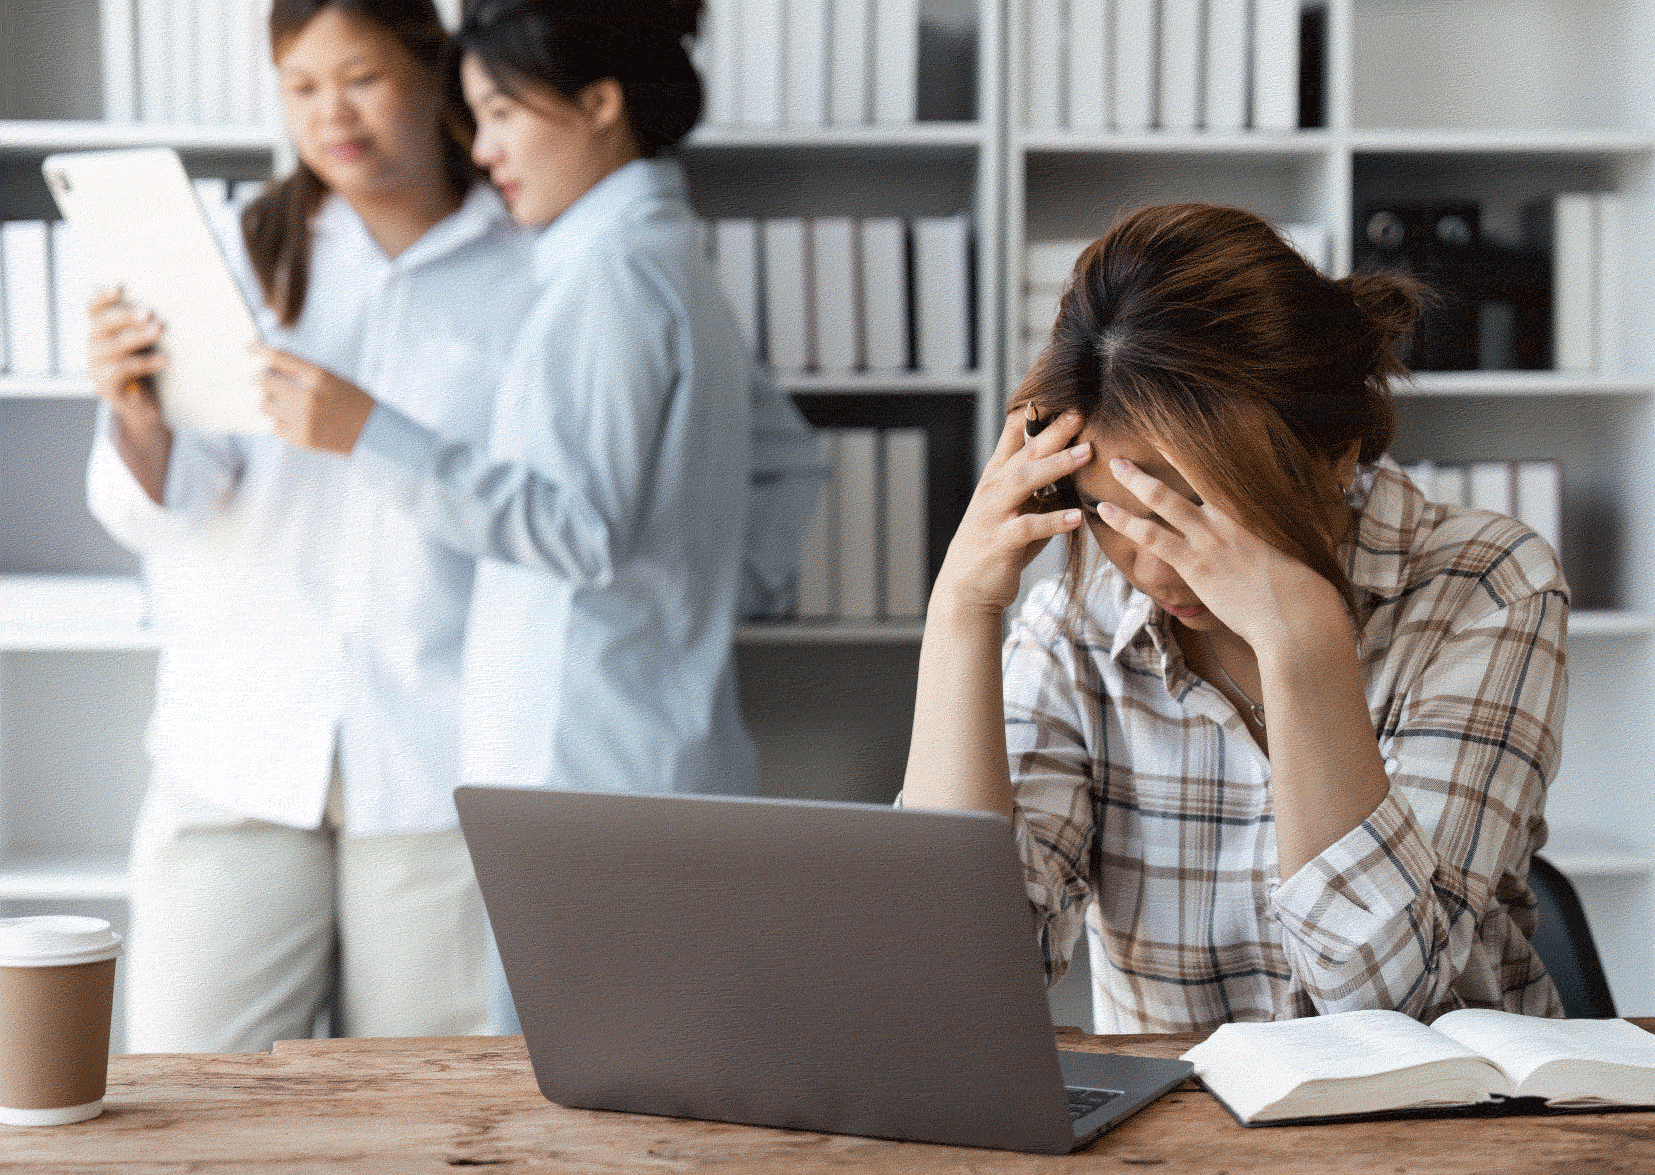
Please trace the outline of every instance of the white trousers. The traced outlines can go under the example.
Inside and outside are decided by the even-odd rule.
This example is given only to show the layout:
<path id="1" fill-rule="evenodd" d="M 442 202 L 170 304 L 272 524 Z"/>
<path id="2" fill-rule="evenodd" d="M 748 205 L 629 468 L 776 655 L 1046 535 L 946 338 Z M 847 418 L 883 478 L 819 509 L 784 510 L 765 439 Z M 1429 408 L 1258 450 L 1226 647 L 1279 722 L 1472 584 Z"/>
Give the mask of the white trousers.
<path id="1" fill-rule="evenodd" d="M 316 1018 L 331 998 L 336 1036 L 466 1035 L 490 1032 L 495 1000 L 486 916 L 460 831 L 351 837 L 339 831 L 338 779 L 321 828 L 306 830 L 235 817 L 162 783 L 147 795 L 133 840 L 130 938 L 125 956 L 127 1048 L 132 1052 L 267 1051 L 274 1040 L 310 1037 Z"/>

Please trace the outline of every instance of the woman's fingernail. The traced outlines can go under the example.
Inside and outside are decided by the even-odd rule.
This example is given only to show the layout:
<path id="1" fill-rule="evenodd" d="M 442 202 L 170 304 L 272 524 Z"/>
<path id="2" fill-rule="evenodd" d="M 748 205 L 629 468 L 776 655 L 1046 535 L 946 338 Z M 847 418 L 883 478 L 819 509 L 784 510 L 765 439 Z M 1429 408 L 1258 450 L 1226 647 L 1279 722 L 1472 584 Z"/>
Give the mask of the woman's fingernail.
<path id="1" fill-rule="evenodd" d="M 1089 442 L 1082 442 L 1070 448 L 1068 452 L 1073 457 L 1081 457 L 1090 452 L 1090 446 Z"/>
<path id="2" fill-rule="evenodd" d="M 1063 520 L 1066 525 L 1078 525 L 1081 521 L 1082 515 L 1080 510 L 1070 509 L 1063 512 Z"/>
<path id="3" fill-rule="evenodd" d="M 1135 467 L 1131 462 L 1123 458 L 1118 457 L 1111 460 L 1110 465 L 1112 471 L 1120 473 L 1131 472 Z"/>
<path id="4" fill-rule="evenodd" d="M 1107 519 L 1113 519 L 1121 515 L 1119 508 L 1110 503 L 1101 501 L 1097 504 L 1096 509 L 1100 517 Z"/>

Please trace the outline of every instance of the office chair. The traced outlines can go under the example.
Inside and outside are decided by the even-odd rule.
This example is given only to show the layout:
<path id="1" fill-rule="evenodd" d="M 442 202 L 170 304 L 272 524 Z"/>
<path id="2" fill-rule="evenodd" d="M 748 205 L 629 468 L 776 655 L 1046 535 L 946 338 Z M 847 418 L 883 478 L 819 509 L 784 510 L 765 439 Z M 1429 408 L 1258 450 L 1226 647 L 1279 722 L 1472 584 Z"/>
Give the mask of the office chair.
<path id="1" fill-rule="evenodd" d="M 1532 858 L 1528 881 L 1537 899 L 1538 924 L 1531 942 L 1559 991 L 1568 1018 L 1614 1018 L 1616 1013 L 1602 965 L 1575 889 L 1561 871 L 1538 855 Z"/>

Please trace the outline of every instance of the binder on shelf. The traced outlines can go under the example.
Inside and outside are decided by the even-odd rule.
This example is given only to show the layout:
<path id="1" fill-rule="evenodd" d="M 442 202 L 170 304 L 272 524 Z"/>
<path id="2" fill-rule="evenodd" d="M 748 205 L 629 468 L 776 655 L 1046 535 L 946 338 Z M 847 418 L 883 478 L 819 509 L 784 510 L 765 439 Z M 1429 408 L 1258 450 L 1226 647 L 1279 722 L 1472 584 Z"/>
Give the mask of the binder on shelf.
<path id="1" fill-rule="evenodd" d="M 871 40 L 872 0 L 832 0 L 831 29 L 831 51 L 828 77 L 830 120 L 835 126 L 859 126 L 870 121 Z"/>
<path id="2" fill-rule="evenodd" d="M 871 372 L 893 374 L 911 367 L 910 300 L 907 223 L 899 217 L 864 218 L 860 223 L 861 241 L 861 277 L 865 365 Z"/>
<path id="3" fill-rule="evenodd" d="M 1249 51 L 1249 0 L 1208 0 L 1206 47 L 1206 69 L 1203 93 L 1202 125 L 1209 131 L 1220 133 L 1241 132 L 1247 128 L 1251 71 Z"/>
<path id="4" fill-rule="evenodd" d="M 737 7 L 733 0 L 710 4 L 704 11 L 697 48 L 701 56 L 706 102 L 706 122 L 712 126 L 732 126 L 740 122 L 740 76 L 737 64 L 739 49 L 739 27 L 735 21 Z"/>
<path id="5" fill-rule="evenodd" d="M 1524 461 L 1514 466 L 1515 516 L 1547 542 L 1555 553 L 1562 556 L 1562 465 L 1555 461 Z"/>
<path id="6" fill-rule="evenodd" d="M 828 120 L 829 0 L 787 0 L 785 38 L 785 102 L 787 121 L 796 126 L 823 126 Z"/>
<path id="7" fill-rule="evenodd" d="M 196 42 L 196 0 L 169 0 L 170 8 L 167 24 L 170 41 L 170 53 L 167 121 L 178 126 L 197 121 L 195 104 L 198 98 L 195 82 L 199 75 L 197 57 L 199 48 Z"/>
<path id="8" fill-rule="evenodd" d="M 209 125 L 222 125 L 229 121 L 228 80 L 225 51 L 228 39 L 231 6 L 221 0 L 209 0 L 194 6 L 194 25 L 192 42 L 194 69 L 190 76 L 194 91 L 194 110 L 191 120 Z"/>
<path id="9" fill-rule="evenodd" d="M 765 220 L 763 228 L 763 297 L 767 363 L 778 372 L 800 374 L 813 366 L 814 354 L 810 316 L 811 293 L 809 287 L 811 268 L 809 222 L 798 217 Z"/>
<path id="10" fill-rule="evenodd" d="M 855 371 L 863 365 L 859 324 L 861 284 L 857 260 L 858 235 L 856 222 L 849 217 L 817 218 L 812 224 L 813 292 L 817 367 L 823 372 L 841 374 Z"/>
<path id="11" fill-rule="evenodd" d="M 1596 198 L 1589 194 L 1558 194 L 1550 200 L 1548 217 L 1542 208 L 1543 222 L 1538 225 L 1549 241 L 1552 260 L 1552 335 L 1553 367 L 1558 370 L 1591 370 L 1597 361 L 1596 282 L 1598 267 L 1596 251 Z"/>
<path id="12" fill-rule="evenodd" d="M 1068 0 L 1025 0 L 1025 78 L 1024 93 L 1026 97 L 1025 125 L 1033 130 L 1054 130 L 1068 125 L 1065 109 L 1067 92 L 1065 39 L 1068 29 Z"/>
<path id="13" fill-rule="evenodd" d="M 917 104 L 919 25 L 919 0 L 879 0 L 874 4 L 873 69 L 871 104 L 873 121 L 882 124 L 908 124 L 915 121 Z"/>
<path id="14" fill-rule="evenodd" d="M 1199 124 L 1203 55 L 1204 16 L 1202 0 L 1161 0 L 1158 74 L 1159 108 L 1158 125 L 1165 130 L 1185 133 L 1195 130 Z"/>
<path id="15" fill-rule="evenodd" d="M 884 615 L 888 618 L 917 618 L 924 614 L 928 588 L 928 509 L 927 480 L 928 438 L 924 428 L 897 428 L 884 431 Z"/>
<path id="16" fill-rule="evenodd" d="M 1286 223 L 1273 226 L 1283 240 L 1319 271 L 1326 273 L 1330 270 L 1331 258 L 1329 236 L 1325 225 L 1313 223 Z"/>
<path id="17" fill-rule="evenodd" d="M 265 28 L 259 18 L 262 13 L 262 6 L 236 5 L 230 10 L 223 53 L 228 64 L 226 79 L 226 120 L 235 125 L 250 125 L 260 122 L 259 81 L 261 70 L 269 68 Z"/>
<path id="18" fill-rule="evenodd" d="M 1300 0 L 1254 0 L 1254 27 L 1251 113 L 1253 129 L 1275 132 L 1297 130 L 1299 123 L 1298 98 L 1299 86 Z"/>
<path id="19" fill-rule="evenodd" d="M 1476 462 L 1467 467 L 1468 504 L 1472 507 L 1508 516 L 1515 516 L 1511 465 L 1507 462 Z"/>
<path id="20" fill-rule="evenodd" d="M 870 620 L 880 617 L 880 585 L 881 579 L 879 433 L 870 427 L 839 430 L 837 474 L 838 497 L 837 580 L 839 615 L 847 619 Z"/>
<path id="21" fill-rule="evenodd" d="M 1461 466 L 1448 466 L 1436 468 L 1433 483 L 1434 492 L 1431 496 L 1431 500 L 1448 505 L 1471 505 L 1467 469 Z"/>
<path id="22" fill-rule="evenodd" d="M 51 250 L 56 348 L 55 365 L 58 374 L 66 376 L 85 375 L 88 367 L 88 324 L 87 310 L 94 284 L 86 257 L 68 221 L 58 220 L 51 223 Z"/>
<path id="23" fill-rule="evenodd" d="M 1069 127 L 1075 131 L 1101 133 L 1113 126 L 1110 45 L 1114 0 L 1070 0 L 1068 27 L 1067 115 Z"/>
<path id="24" fill-rule="evenodd" d="M 53 372 L 55 347 L 52 330 L 52 297 L 47 222 L 31 220 L 6 222 L 0 226 L 0 265 L 3 269 L 8 321 L 6 368 L 11 375 L 33 377 L 49 376 Z"/>
<path id="25" fill-rule="evenodd" d="M 740 124 L 754 127 L 774 127 L 783 123 L 786 110 L 784 98 L 785 5 L 774 0 L 730 0 L 737 13 L 736 26 L 740 31 L 737 39 L 739 44 L 737 68 L 740 76 Z"/>
<path id="26" fill-rule="evenodd" d="M 836 617 L 839 611 L 838 592 L 837 548 L 839 528 L 839 439 L 837 430 L 825 429 L 822 436 L 823 455 L 833 479 L 824 489 L 802 537 L 798 613 L 801 618 L 820 619 Z"/>
<path id="27" fill-rule="evenodd" d="M 1069 282 L 1080 255 L 1094 242 L 1087 238 L 1032 240 L 1025 247 L 1025 283 L 1032 288 L 1060 290 Z"/>
<path id="28" fill-rule="evenodd" d="M 1157 48 L 1154 4 L 1148 0 L 1123 0 L 1116 5 L 1113 52 L 1113 108 L 1116 131 L 1129 133 L 1147 130 L 1156 125 L 1157 81 Z"/>
<path id="29" fill-rule="evenodd" d="M 914 293 L 917 365 L 923 370 L 938 374 L 962 372 L 970 368 L 970 217 L 963 215 L 914 219 Z"/>
<path id="30" fill-rule="evenodd" d="M 763 341 L 760 328 L 761 292 L 759 230 L 758 221 L 746 218 L 728 218 L 716 221 L 713 227 L 714 266 L 723 292 L 731 307 L 738 324 L 757 354 Z"/>
<path id="31" fill-rule="evenodd" d="M 102 110 L 104 119 L 111 122 L 127 123 L 138 121 L 137 67 L 133 34 L 134 16 L 132 0 L 101 0 L 99 19 L 103 97 Z"/>
<path id="32" fill-rule="evenodd" d="M 1625 252 L 1627 247 L 1623 199 L 1616 194 L 1601 194 L 1594 197 L 1596 228 L 1596 265 L 1594 287 L 1596 302 L 1594 318 L 1596 326 L 1596 369 L 1601 373 L 1617 373 L 1625 367 L 1624 336 L 1625 329 L 1622 305 L 1622 295 L 1625 279 Z"/>

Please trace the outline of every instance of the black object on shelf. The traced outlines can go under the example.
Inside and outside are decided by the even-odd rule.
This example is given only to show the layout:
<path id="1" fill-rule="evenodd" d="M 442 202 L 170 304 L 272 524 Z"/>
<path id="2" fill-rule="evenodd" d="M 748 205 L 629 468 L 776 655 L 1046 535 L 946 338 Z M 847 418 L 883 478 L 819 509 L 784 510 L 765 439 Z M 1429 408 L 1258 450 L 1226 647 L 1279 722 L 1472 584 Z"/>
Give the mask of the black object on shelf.
<path id="1" fill-rule="evenodd" d="M 818 428 L 923 428 L 927 435 L 927 548 L 928 585 L 934 581 L 975 486 L 974 426 L 975 398 L 972 394 L 906 393 L 881 394 L 795 393 L 793 399 L 809 422 Z"/>
<path id="2" fill-rule="evenodd" d="M 1357 211 L 1354 258 L 1356 271 L 1406 270 L 1428 284 L 1434 296 L 1402 350 L 1401 359 L 1414 371 L 1539 369 L 1548 365 L 1550 356 L 1551 280 L 1549 260 L 1542 249 L 1514 247 L 1482 238 L 1479 206 L 1475 203 L 1404 204 L 1388 202 L 1360 206 Z"/>
<path id="3" fill-rule="evenodd" d="M 1326 82 L 1328 27 L 1327 5 L 1323 2 L 1305 5 L 1300 15 L 1299 92 L 1299 128 L 1324 128 L 1328 125 L 1326 113 Z"/>

